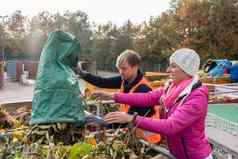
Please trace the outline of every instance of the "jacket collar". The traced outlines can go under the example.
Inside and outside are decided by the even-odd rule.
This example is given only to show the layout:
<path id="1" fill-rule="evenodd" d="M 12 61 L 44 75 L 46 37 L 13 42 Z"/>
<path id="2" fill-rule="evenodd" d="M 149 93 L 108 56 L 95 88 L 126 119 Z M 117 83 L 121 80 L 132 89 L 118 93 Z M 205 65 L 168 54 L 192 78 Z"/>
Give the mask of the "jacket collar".
<path id="1" fill-rule="evenodd" d="M 136 78 L 134 80 L 130 82 L 127 80 L 124 81 L 123 91 L 124 93 L 128 93 L 130 89 L 136 85 L 143 77 L 144 76 L 142 72 L 139 70 L 138 70 Z"/>

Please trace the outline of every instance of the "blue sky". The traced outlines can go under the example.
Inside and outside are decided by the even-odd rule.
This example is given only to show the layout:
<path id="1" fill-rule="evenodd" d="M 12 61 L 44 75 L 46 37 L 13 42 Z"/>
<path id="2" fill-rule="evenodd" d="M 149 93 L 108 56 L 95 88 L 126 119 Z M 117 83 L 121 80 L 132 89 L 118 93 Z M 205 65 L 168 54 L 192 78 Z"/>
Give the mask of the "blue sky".
<path id="1" fill-rule="evenodd" d="M 65 1 L 61 0 L 62 1 L 56 0 L 7 0 L 1 2 L 1 7 L 0 14 L 5 16 L 10 14 L 16 10 L 22 10 L 24 15 L 33 15 L 43 10 L 47 10 L 53 13 L 60 12 L 67 10 L 71 11 L 80 10 L 85 12 L 88 14 L 90 21 L 93 21 L 97 23 L 105 23 L 110 20 L 114 23 L 118 24 L 122 24 L 124 22 L 129 19 L 135 23 L 139 23 L 143 21 L 148 20 L 150 16 L 155 16 L 168 9 L 170 0 L 111 0 L 69 0 Z"/>

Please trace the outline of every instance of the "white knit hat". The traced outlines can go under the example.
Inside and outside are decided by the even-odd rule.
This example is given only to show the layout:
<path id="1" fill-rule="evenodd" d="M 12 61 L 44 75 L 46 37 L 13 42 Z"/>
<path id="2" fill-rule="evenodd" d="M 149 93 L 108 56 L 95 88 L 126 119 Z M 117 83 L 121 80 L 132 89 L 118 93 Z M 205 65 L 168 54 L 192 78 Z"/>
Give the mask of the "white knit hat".
<path id="1" fill-rule="evenodd" d="M 188 48 L 183 48 L 175 51 L 170 57 L 170 61 L 172 61 L 176 63 L 181 69 L 189 75 L 191 76 L 195 76 L 197 73 L 199 69 L 200 63 L 200 58 L 198 54 L 193 50 Z"/>

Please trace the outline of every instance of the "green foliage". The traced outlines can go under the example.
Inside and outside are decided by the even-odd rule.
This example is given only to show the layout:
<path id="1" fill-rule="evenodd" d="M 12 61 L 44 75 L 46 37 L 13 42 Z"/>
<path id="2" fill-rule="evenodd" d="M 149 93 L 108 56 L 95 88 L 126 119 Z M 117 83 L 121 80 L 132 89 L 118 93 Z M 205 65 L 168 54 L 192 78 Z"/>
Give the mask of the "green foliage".
<path id="1" fill-rule="evenodd" d="M 92 146 L 92 145 L 85 143 L 83 143 L 79 144 L 81 143 L 77 143 L 73 145 L 70 150 L 69 159 L 77 159 L 84 156 L 89 155 L 91 154 L 93 149 Z"/>

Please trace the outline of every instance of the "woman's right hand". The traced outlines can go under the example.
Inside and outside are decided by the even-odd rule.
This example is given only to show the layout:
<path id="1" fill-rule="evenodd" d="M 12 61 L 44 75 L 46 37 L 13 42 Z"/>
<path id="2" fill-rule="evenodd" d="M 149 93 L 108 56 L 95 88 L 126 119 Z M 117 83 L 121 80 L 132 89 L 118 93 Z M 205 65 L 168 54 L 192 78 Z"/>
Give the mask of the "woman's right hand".
<path id="1" fill-rule="evenodd" d="M 104 118 L 105 122 L 107 122 L 108 124 L 119 123 L 123 123 L 121 124 L 125 123 L 128 123 L 133 121 L 134 117 L 133 115 L 130 115 L 127 113 L 119 111 L 115 111 L 117 112 L 113 112 L 106 114 Z"/>

